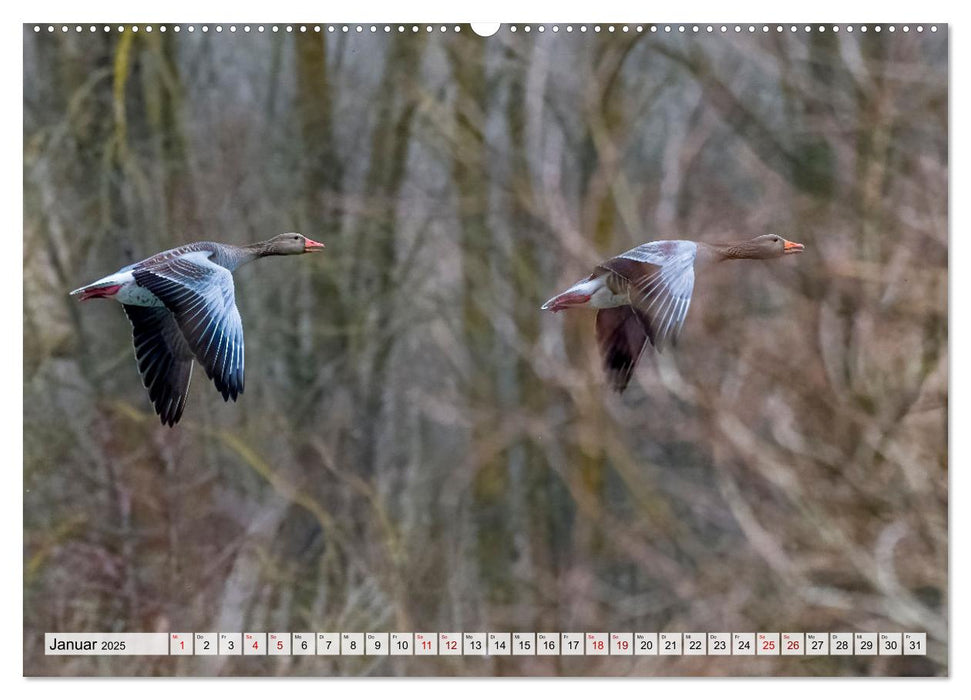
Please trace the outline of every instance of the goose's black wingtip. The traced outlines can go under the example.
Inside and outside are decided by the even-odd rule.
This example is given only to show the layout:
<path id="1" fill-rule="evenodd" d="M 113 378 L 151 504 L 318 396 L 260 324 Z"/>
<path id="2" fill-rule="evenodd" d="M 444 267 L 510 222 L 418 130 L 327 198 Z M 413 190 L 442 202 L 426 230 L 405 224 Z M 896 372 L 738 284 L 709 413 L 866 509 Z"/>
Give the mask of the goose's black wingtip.
<path id="1" fill-rule="evenodd" d="M 160 415 L 159 417 L 162 425 L 170 428 L 174 428 L 177 423 L 178 423 L 180 416 L 172 416 Z"/>

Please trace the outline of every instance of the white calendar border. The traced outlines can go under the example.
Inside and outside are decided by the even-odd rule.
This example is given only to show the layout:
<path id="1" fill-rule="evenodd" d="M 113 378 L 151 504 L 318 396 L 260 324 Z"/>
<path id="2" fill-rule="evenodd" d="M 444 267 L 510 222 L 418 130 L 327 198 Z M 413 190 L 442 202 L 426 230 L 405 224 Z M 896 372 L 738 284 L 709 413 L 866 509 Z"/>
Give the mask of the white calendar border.
<path id="1" fill-rule="evenodd" d="M 327 7 L 323 18 L 319 2 L 278 0 L 270 7 L 245 8 L 225 0 L 208 4 L 171 0 L 162 9 L 150 3 L 88 2 L 80 14 L 76 3 L 58 1 L 4 6 L 0 31 L 4 32 L 2 68 L 8 95 L 23 94 L 17 86 L 22 79 L 21 23 L 37 19 L 92 20 L 123 18 L 130 22 L 152 22 L 172 18 L 181 21 L 209 21 L 226 16 L 236 21 L 302 18 L 341 21 L 388 21 L 394 19 L 461 21 L 514 17 L 517 21 L 640 20 L 657 22 L 710 21 L 808 21 L 857 22 L 888 18 L 960 22 L 951 37 L 950 125 L 971 123 L 967 79 L 971 66 L 971 47 L 965 15 L 941 0 L 905 3 L 895 0 L 854 4 L 833 0 L 818 0 L 810 5 L 780 7 L 776 2 L 738 0 L 728 6 L 708 0 L 670 5 L 597 0 L 595 14 L 582 6 L 544 0 L 526 6 L 519 0 L 495 0 L 477 5 L 411 0 L 406 11 L 388 0 Z M 5 560 L 14 563 L 16 573 L 1 580 L 9 620 L 23 618 L 22 479 L 22 401 L 7 401 L 0 406 L 0 424 L 16 456 L 3 471 L 6 525 L 3 536 Z M 949 670 L 954 673 L 954 659 L 968 657 L 971 626 L 967 605 L 950 591 L 969 582 L 968 551 L 952 547 L 958 533 L 971 533 L 971 508 L 966 508 L 970 476 L 965 469 L 949 470 L 951 504 L 949 606 L 950 611 Z M 22 117 L 16 108 L 3 114 L 5 136 L 2 159 L 4 211 L 21 211 L 19 225 L 10 228 L 22 232 Z M 3 370 L 22 375 L 21 255 L 4 256 L 0 302 L 4 318 L 19 334 Z M 834 679 L 821 686 L 793 681 L 736 680 L 732 689 L 751 697 L 774 697 L 785 691 L 788 700 L 797 700 L 836 690 L 861 691 L 856 679 Z M 967 167 L 971 160 L 968 137 L 954 129 L 951 134 L 950 184 L 951 232 L 971 229 L 966 199 L 954 194 L 967 189 Z M 6 679 L 20 678 L 19 684 L 30 683 L 31 698 L 62 700 L 72 681 L 47 682 L 23 679 L 22 633 L 5 634 L 0 641 L 0 659 Z M 461 695 L 464 700 L 493 699 L 499 687 L 447 679 L 410 682 L 406 690 L 424 698 Z M 941 696 L 968 697 L 971 684 L 966 673 L 945 684 L 911 679 L 881 683 L 881 698 L 912 700 L 925 684 Z M 167 683 L 147 683 L 139 680 L 89 679 L 83 682 L 87 692 L 119 689 L 142 700 L 170 697 L 175 688 Z M 959 362 L 951 362 L 950 420 L 952 427 L 968 415 L 969 371 Z M 950 358 L 971 356 L 967 315 L 952 314 L 949 328 Z M 549 684 L 565 699 L 584 697 L 617 685 L 594 679 L 580 684 Z M 265 696 L 278 681 L 248 683 L 248 679 L 220 679 L 236 686 L 233 691 L 238 700 Z M 970 435 L 956 429 L 951 433 L 951 465 L 968 464 Z M 543 681 L 504 679 L 501 692 L 535 696 L 546 688 Z M 950 308 L 967 301 L 971 293 L 970 277 L 951 274 Z M 951 234 L 953 268 L 970 265 L 968 240 Z M 213 692 L 211 681 L 191 679 L 179 684 L 178 692 Z M 685 680 L 652 680 L 652 692 L 668 686 L 669 692 L 683 692 Z M 360 692 L 359 681 L 334 680 L 328 683 L 347 683 L 347 691 Z M 314 680 L 294 680 L 278 689 L 291 688 Z M 22 388 L 22 377 L 12 376 L 9 384 Z"/>

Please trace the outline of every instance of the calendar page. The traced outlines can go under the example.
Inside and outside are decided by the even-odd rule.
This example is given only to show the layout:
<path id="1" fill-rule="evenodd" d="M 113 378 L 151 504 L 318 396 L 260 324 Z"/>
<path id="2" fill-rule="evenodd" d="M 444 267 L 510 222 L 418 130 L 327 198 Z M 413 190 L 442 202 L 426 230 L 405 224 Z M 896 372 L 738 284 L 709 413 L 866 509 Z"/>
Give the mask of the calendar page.
<path id="1" fill-rule="evenodd" d="M 501 23 L 28 23 L 23 26 L 24 675 L 35 676 L 948 676 L 948 27 L 946 23 Z"/>

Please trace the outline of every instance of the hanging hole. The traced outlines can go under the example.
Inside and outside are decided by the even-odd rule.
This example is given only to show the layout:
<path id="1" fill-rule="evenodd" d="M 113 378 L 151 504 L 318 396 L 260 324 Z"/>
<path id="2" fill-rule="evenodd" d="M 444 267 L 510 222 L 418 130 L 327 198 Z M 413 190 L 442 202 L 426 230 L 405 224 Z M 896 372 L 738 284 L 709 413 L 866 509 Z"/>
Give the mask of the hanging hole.
<path id="1" fill-rule="evenodd" d="M 488 37 L 496 34 L 499 30 L 501 25 L 498 22 L 494 23 L 488 23 L 474 22 L 470 24 L 474 33 L 482 37 Z"/>

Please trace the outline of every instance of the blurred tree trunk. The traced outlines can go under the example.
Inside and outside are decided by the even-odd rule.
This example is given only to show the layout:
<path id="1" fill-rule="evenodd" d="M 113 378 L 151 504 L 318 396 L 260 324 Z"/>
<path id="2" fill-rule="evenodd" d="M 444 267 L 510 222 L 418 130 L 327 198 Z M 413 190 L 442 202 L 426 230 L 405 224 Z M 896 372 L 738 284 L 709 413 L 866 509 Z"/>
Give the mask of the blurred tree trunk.
<path id="1" fill-rule="evenodd" d="M 510 81 L 506 112 L 507 130 L 510 141 L 510 210 L 508 214 L 512 233 L 511 253 L 506 274 L 511 284 L 514 303 L 513 312 L 521 343 L 518 349 L 512 348 L 516 358 L 515 373 L 518 398 L 515 409 L 530 423 L 544 418 L 548 402 L 545 384 L 534 369 L 533 358 L 540 340 L 540 315 L 534 302 L 544 296 L 537 270 L 541 269 L 543 248 L 548 241 L 548 224 L 535 217 L 538 205 L 529 162 L 529 145 L 526 140 L 527 74 L 532 61 L 521 61 L 510 69 Z M 520 450 L 523 463 L 522 488 L 524 492 L 522 503 L 525 510 L 520 520 L 525 526 L 525 539 L 531 584 L 528 598 L 519 600 L 520 607 L 528 617 L 522 621 L 530 629 L 554 628 L 558 621 L 554 611 L 544 604 L 544 594 L 556 589 L 552 584 L 558 576 L 557 556 L 554 540 L 558 508 L 563 505 L 556 501 L 554 478 L 543 450 L 532 436 L 526 435 L 518 440 L 514 448 Z M 530 55 L 525 41 L 522 50 Z"/>
<path id="2" fill-rule="evenodd" d="M 359 360 L 357 394 L 360 466 L 368 473 L 376 472 L 377 446 L 389 423 L 383 415 L 387 391 L 391 390 L 388 380 L 389 363 L 396 343 L 396 318 L 408 294 L 399 294 L 398 283 L 402 276 L 397 253 L 401 240 L 398 234 L 400 198 L 407 171 L 409 149 L 418 96 L 411 87 L 414 83 L 412 72 L 420 68 L 425 41 L 423 37 L 397 34 L 390 41 L 379 90 L 371 104 L 376 117 L 371 139 L 370 158 L 364 186 L 369 206 L 360 218 L 353 242 L 354 254 L 353 273 L 350 278 L 352 316 L 350 356 Z"/>
<path id="3" fill-rule="evenodd" d="M 274 459 L 301 465 L 298 473 L 320 475 L 323 466 L 308 444 L 311 436 L 324 441 L 333 433 L 321 428 L 323 398 L 346 389 L 341 366 L 331 359 L 346 356 L 347 336 L 335 331 L 345 327 L 351 310 L 341 292 L 343 261 L 349 257 L 338 239 L 342 218 L 341 201 L 345 169 L 338 150 L 333 108 L 339 97 L 339 79 L 330 56 L 341 50 L 341 41 L 326 33 L 309 32 L 274 38 L 270 56 L 270 82 L 264 129 L 277 129 L 280 88 L 289 78 L 281 72 L 285 52 L 292 48 L 296 82 L 292 116 L 296 126 L 300 148 L 284 151 L 290 155 L 293 221 L 281 221 L 274 233 L 296 230 L 329 246 L 320 258 L 293 267 L 286 285 L 266 301 L 278 321 L 268 342 L 279 362 L 291 403 L 285 410 L 288 435 L 294 447 L 277 451 Z M 259 517 L 268 522 L 267 533 L 283 541 L 273 554 L 306 562 L 291 578 L 281 577 L 272 586 L 273 593 L 289 601 L 291 620 L 325 619 L 339 609 L 350 586 L 345 565 L 332 566 L 346 556 L 338 541 L 326 535 L 319 522 L 291 500 L 281 505 L 270 495 Z M 312 498 L 319 499 L 325 510 L 342 519 L 348 518 L 355 505 L 353 499 L 333 489 L 332 481 L 318 478 L 307 484 Z M 242 552 L 234 566 L 233 577 L 246 572 L 248 555 L 266 556 L 267 543 L 259 542 L 250 553 Z M 227 590 L 226 599 L 239 595 L 256 596 L 258 591 L 235 584 L 238 590 Z"/>
<path id="4" fill-rule="evenodd" d="M 333 330 L 345 327 L 352 312 L 341 293 L 342 270 L 349 259 L 344 245 L 333 245 L 342 220 L 341 199 L 345 168 L 338 150 L 333 113 L 338 98 L 337 79 L 327 54 L 340 48 L 327 32 L 294 34 L 297 89 L 295 104 L 301 145 L 294 168 L 299 174 L 299 195 L 297 203 L 297 229 L 310 238 L 330 242 L 319 265 L 301 265 L 293 274 L 297 275 L 300 303 L 278 298 L 280 315 L 294 318 L 291 325 L 293 342 L 287 343 L 283 349 L 289 359 L 286 366 L 294 387 L 303 391 L 298 408 L 291 414 L 294 427 L 309 427 L 315 420 L 315 407 L 325 392 L 330 391 L 337 371 L 322 371 L 319 358 L 343 357 L 347 348 L 347 337 Z M 320 265 L 328 265 L 331 269 L 321 273 Z M 316 300 L 328 300 L 325 305 Z"/>
<path id="5" fill-rule="evenodd" d="M 348 355 L 354 366 L 354 464 L 372 496 L 371 507 L 358 514 L 359 529 L 388 555 L 379 567 L 392 601 L 396 627 L 408 627 L 409 594 L 405 586 L 405 554 L 399 542 L 396 527 L 375 513 L 383 508 L 381 495 L 387 483 L 397 483 L 400 474 L 388 473 L 387 463 L 403 457 L 394 447 L 401 442 L 396 432 L 403 423 L 388 409 L 399 386 L 391 374 L 391 363 L 398 339 L 407 327 L 401 322 L 410 311 L 408 289 L 400 286 L 408 274 L 399 251 L 403 246 L 401 209 L 402 192 L 406 182 L 413 127 L 419 98 L 416 75 L 421 69 L 426 40 L 424 36 L 397 34 L 390 38 L 378 92 L 369 104 L 376 117 L 370 140 L 369 159 L 363 186 L 367 207 L 359 215 L 350 247 L 353 257 L 347 259 L 350 316 Z"/>
<path id="6" fill-rule="evenodd" d="M 111 120 L 103 117 L 111 111 L 111 77 L 114 35 L 99 33 L 82 44 L 71 33 L 55 41 L 33 40 L 33 48 L 37 63 L 36 71 L 45 80 L 35 81 L 36 100 L 29 101 L 25 95 L 25 121 L 31 118 L 36 124 L 32 139 L 25 133 L 24 205 L 38 212 L 41 224 L 25 232 L 24 264 L 25 305 L 37 303 L 39 308 L 47 305 L 41 298 L 50 291 L 30 285 L 49 276 L 40 270 L 52 271 L 57 293 L 50 300 L 63 308 L 63 317 L 68 319 L 74 346 L 80 349 L 78 363 L 82 376 L 91 383 L 95 370 L 88 343 L 78 304 L 59 290 L 77 282 L 78 272 L 87 268 L 86 259 L 108 231 L 92 226 L 74 226 L 59 203 L 56 188 L 59 174 L 54 169 L 54 160 L 46 151 L 70 154 L 70 175 L 79 182 L 98 183 L 101 178 L 105 147 L 113 127 Z M 25 316 L 25 372 L 39 354 L 31 351 L 36 341 L 37 349 L 57 342 L 47 337 L 51 330 L 48 323 L 32 326 L 30 314 Z M 80 202 L 81 221 L 90 222 L 98 219 L 100 200 L 90 194 Z M 39 240 L 27 240 L 30 231 L 36 231 Z M 78 99 L 79 92 L 86 92 L 86 99 Z"/>
<path id="7" fill-rule="evenodd" d="M 893 98 L 893 89 L 886 77 L 884 66 L 887 59 L 887 45 L 874 36 L 866 36 L 861 40 L 860 49 L 871 79 L 868 89 L 856 91 L 858 113 L 862 122 L 873 126 L 859 131 L 856 150 L 856 196 L 853 202 L 860 226 L 860 257 L 869 262 L 883 262 L 881 241 L 886 239 L 883 217 L 885 187 L 892 150 L 893 138 L 893 119 L 888 114 Z M 871 285 L 871 292 L 878 291 Z"/>
<path id="8" fill-rule="evenodd" d="M 509 485 L 508 463 L 494 443 L 498 430 L 495 341 L 490 305 L 496 297 L 493 279 L 493 238 L 488 226 L 489 180 L 487 147 L 484 133 L 489 94 L 485 66 L 487 41 L 467 30 L 458 34 L 448 48 L 456 91 L 454 105 L 455 144 L 452 166 L 458 198 L 462 280 L 462 328 L 468 354 L 467 393 L 473 422 L 470 451 L 474 456 L 473 501 L 472 512 L 475 534 L 477 564 L 485 601 L 498 604 L 510 601 L 513 594 L 509 572 L 513 556 L 506 504 Z"/>
<path id="9" fill-rule="evenodd" d="M 147 123 L 154 152 L 156 179 L 154 188 L 158 193 L 160 215 L 157 220 L 157 248 L 168 247 L 172 242 L 198 235 L 200 226 L 198 215 L 197 190 L 193 181 L 188 152 L 188 146 L 182 119 L 183 87 L 176 56 L 176 37 L 172 33 L 144 34 L 145 49 L 141 55 L 145 65 L 142 78 Z"/>
<path id="10" fill-rule="evenodd" d="M 709 56 L 710 52 L 698 44 L 683 52 L 660 42 L 651 45 L 653 49 L 685 68 L 702 87 L 705 100 L 763 162 L 801 192 L 825 199 L 833 192 L 833 153 L 825 139 L 814 132 L 793 129 L 784 133 L 774 129 L 762 115 L 732 89 L 731 80 L 719 74 L 719 68 Z M 829 36 L 813 33 L 813 53 L 817 56 L 831 46 Z M 789 115 L 791 119 L 802 121 L 807 115 L 801 106 Z M 825 81 L 827 70 L 816 69 L 816 76 Z M 821 109 L 826 100 L 818 100 L 815 109 Z"/>
<path id="11" fill-rule="evenodd" d="M 621 68 L 636 39 L 620 40 L 616 37 L 599 37 L 593 49 L 593 79 L 586 81 L 584 104 L 585 127 L 580 165 L 581 201 L 580 222 L 592 239 L 599 257 L 605 258 L 616 253 L 615 232 L 619 219 L 614 187 L 616 179 L 621 177 L 621 149 L 630 126 L 623 109 Z M 573 453 L 568 461 L 569 468 L 576 464 L 579 485 L 598 513 L 601 508 L 608 467 L 607 448 L 609 422 L 604 409 L 600 366 L 597 366 L 598 381 L 592 383 L 597 389 L 575 404 L 577 411 L 574 421 L 576 440 L 570 444 Z M 576 535 L 579 551 L 595 559 L 601 555 L 604 542 L 600 526 L 589 518 L 579 520 Z M 584 356 L 578 361 L 586 366 L 590 353 L 598 353 L 591 338 L 589 318 L 581 318 L 569 327 L 571 337 L 567 346 L 582 349 Z"/>

